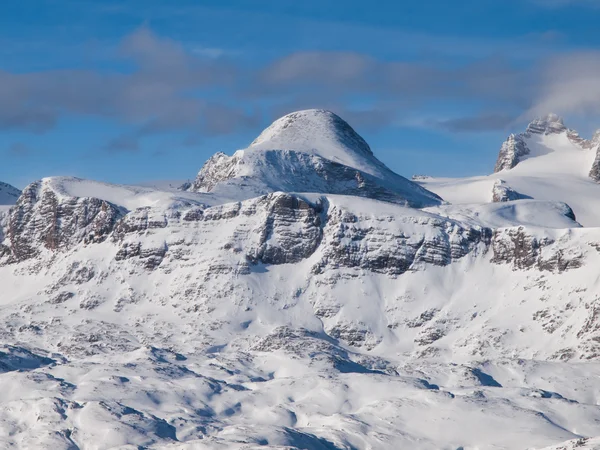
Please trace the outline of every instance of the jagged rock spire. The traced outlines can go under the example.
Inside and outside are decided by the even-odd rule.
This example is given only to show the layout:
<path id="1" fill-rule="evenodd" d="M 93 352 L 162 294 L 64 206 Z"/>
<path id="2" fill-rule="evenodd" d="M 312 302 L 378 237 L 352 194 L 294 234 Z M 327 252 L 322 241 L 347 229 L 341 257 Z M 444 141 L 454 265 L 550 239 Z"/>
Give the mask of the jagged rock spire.
<path id="1" fill-rule="evenodd" d="M 563 118 L 554 113 L 550 113 L 544 117 L 535 119 L 529 124 L 527 128 L 526 133 L 533 134 L 551 134 L 560 133 L 566 131 L 567 129 L 564 124 Z"/>
<path id="2" fill-rule="evenodd" d="M 528 155 L 530 155 L 531 151 L 528 146 L 529 139 L 540 135 L 545 136 L 565 133 L 570 142 L 583 150 L 597 149 L 600 145 L 600 130 L 598 130 L 590 140 L 581 137 L 577 131 L 567 128 L 564 124 L 563 118 L 553 113 L 551 113 L 545 116 L 535 119 L 529 123 L 524 133 L 516 134 L 511 134 L 506 141 L 502 144 L 494 170 L 495 173 L 504 170 L 512 169 Z M 600 155 L 598 155 L 590 173 L 590 177 L 597 181 L 600 181 Z"/>
<path id="3" fill-rule="evenodd" d="M 507 169 L 511 169 L 517 165 L 523 157 L 530 153 L 530 151 L 523 140 L 522 135 L 511 134 L 507 140 L 502 145 L 494 170 L 495 173 Z"/>

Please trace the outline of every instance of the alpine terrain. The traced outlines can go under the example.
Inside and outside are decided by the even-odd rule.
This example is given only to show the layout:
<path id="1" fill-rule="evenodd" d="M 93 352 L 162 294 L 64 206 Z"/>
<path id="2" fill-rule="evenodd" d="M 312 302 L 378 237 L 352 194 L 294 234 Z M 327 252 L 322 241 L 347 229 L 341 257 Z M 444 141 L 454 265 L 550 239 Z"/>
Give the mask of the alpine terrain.
<path id="1" fill-rule="evenodd" d="M 512 135 L 501 146 L 494 174 L 466 179 L 404 178 L 383 165 L 365 141 L 342 118 L 325 110 L 292 112 L 273 123 L 246 148 L 230 155 L 218 152 L 205 163 L 194 180 L 178 189 L 119 185 L 67 177 L 43 178 L 20 191 L 0 184 L 0 213 L 0 299 L 0 449 L 303 449 L 307 450 L 412 449 L 600 449 L 600 132 L 587 141 L 553 115 L 533 121 L 524 133 Z"/>

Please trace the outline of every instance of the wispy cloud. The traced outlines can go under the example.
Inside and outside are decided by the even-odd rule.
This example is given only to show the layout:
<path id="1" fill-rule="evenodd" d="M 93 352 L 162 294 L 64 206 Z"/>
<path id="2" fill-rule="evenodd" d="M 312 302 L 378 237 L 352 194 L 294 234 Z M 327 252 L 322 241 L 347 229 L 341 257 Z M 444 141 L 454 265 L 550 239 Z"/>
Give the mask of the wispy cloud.
<path id="1" fill-rule="evenodd" d="M 185 51 L 182 45 L 172 40 L 160 38 L 145 27 L 125 38 L 119 48 L 120 57 L 133 64 L 133 71 L 54 70 L 28 73 L 0 72 L 0 129 L 17 129 L 38 133 L 43 133 L 53 128 L 63 116 L 82 115 L 105 117 L 136 126 L 142 134 L 188 129 L 208 133 L 230 132 L 231 126 L 242 125 L 248 120 L 243 109 L 207 101 L 192 93 L 200 89 L 230 87 L 238 75 L 238 68 L 225 61 L 216 62 L 195 56 Z M 121 141 L 115 141 L 109 147 L 133 148 L 131 141 L 126 145 Z M 226 126 L 228 116 L 233 125 Z"/>
<path id="2" fill-rule="evenodd" d="M 106 151 L 110 153 L 131 153 L 139 151 L 140 147 L 139 141 L 136 136 L 121 135 L 114 138 L 109 141 L 103 148 Z"/>
<path id="3" fill-rule="evenodd" d="M 486 113 L 472 117 L 461 117 L 428 122 L 428 126 L 440 128 L 453 132 L 475 132 L 504 129 L 518 110 L 526 110 L 528 115 L 543 114 L 551 110 L 559 113 L 589 111 L 600 113 L 600 81 L 595 80 L 600 68 L 600 52 L 552 56 L 539 63 L 517 63 L 498 56 L 458 62 L 437 59 L 403 60 L 383 60 L 360 52 L 314 51 L 294 52 L 259 65 L 235 63 L 215 50 L 214 57 L 196 54 L 180 42 L 158 36 L 147 27 L 142 27 L 122 40 L 118 48 L 119 61 L 128 67 L 111 70 L 58 70 L 23 73 L 0 72 L 0 129 L 15 129 L 38 133 L 47 132 L 66 116 L 93 116 L 108 119 L 129 127 L 131 131 L 108 142 L 102 149 L 112 152 L 132 152 L 140 149 L 140 139 L 156 133 L 179 132 L 192 136 L 226 134 L 257 127 L 262 121 L 295 109 L 315 107 L 331 108 L 360 128 L 388 126 L 420 109 L 437 105 L 467 104 Z"/>
<path id="4" fill-rule="evenodd" d="M 329 99 L 333 96 L 366 94 L 378 97 L 382 100 L 392 101 L 399 105 L 412 105 L 435 99 L 446 101 L 451 99 L 491 101 L 526 107 L 535 87 L 532 66 L 516 65 L 501 57 L 494 57 L 461 64 L 433 61 L 388 61 L 378 60 L 363 54 L 340 52 L 299 52 L 278 59 L 261 70 L 257 82 L 250 87 L 258 95 L 275 95 L 303 88 L 313 93 L 320 89 Z"/>
<path id="5" fill-rule="evenodd" d="M 600 79 L 598 75 L 600 71 L 600 52 L 579 52 L 567 55 L 560 55 L 545 62 L 540 68 L 538 75 L 539 88 L 533 100 L 532 105 L 526 114 L 530 116 L 542 115 L 550 111 L 555 111 L 561 114 L 573 113 L 583 115 L 600 115 Z"/>
<path id="6" fill-rule="evenodd" d="M 514 123 L 516 117 L 512 115 L 493 113 L 486 113 L 479 115 L 453 118 L 429 122 L 434 126 L 452 132 L 481 132 L 505 130 Z"/>
<path id="7" fill-rule="evenodd" d="M 13 142 L 8 148 L 8 153 L 13 156 L 18 157 L 25 157 L 29 156 L 33 153 L 33 149 L 27 145 L 21 142 Z"/>

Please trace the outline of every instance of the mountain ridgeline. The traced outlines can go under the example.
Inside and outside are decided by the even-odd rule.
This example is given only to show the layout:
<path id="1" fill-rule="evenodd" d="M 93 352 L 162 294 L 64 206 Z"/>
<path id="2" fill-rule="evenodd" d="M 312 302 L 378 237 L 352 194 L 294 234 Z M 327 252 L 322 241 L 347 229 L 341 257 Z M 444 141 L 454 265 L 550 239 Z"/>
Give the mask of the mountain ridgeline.
<path id="1" fill-rule="evenodd" d="M 524 133 L 512 135 L 501 147 L 494 174 L 460 179 L 420 177 L 411 181 L 391 171 L 349 124 L 329 110 L 305 110 L 283 116 L 262 132 L 246 149 L 212 155 L 193 181 L 178 189 L 118 185 L 70 177 L 49 177 L 32 183 L 22 191 L 0 184 L 0 197 L 8 206 L 0 209 L 0 276 L 3 286 L 0 321 L 0 379 L 7 388 L 0 400 L 0 445 L 8 448 L 99 449 L 325 449 L 332 450 L 408 448 L 592 448 L 600 442 L 597 380 L 600 375 L 600 303 L 596 268 L 600 261 L 599 134 L 586 141 L 554 115 L 533 121 Z"/>

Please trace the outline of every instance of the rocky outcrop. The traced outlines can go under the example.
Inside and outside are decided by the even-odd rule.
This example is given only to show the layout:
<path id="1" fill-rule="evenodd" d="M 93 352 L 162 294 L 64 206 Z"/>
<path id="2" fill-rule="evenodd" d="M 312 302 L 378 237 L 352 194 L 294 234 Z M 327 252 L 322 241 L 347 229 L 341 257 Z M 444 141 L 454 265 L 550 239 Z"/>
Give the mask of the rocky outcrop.
<path id="1" fill-rule="evenodd" d="M 237 175 L 237 169 L 241 159 L 240 153 L 237 153 L 230 157 L 221 152 L 218 152 L 207 160 L 201 169 L 193 183 L 186 189 L 195 192 L 209 192 L 220 182 L 233 178 Z"/>
<path id="2" fill-rule="evenodd" d="M 600 146 L 600 130 L 596 130 L 593 135 L 591 139 L 586 141 L 585 148 L 591 149 Z"/>
<path id="3" fill-rule="evenodd" d="M 11 211 L 7 221 L 6 236 L 4 244 L 3 261 L 20 261 L 34 257 L 39 254 L 41 248 L 52 250 L 67 250 L 80 243 L 96 243 L 104 241 L 112 232 L 117 220 L 125 214 L 124 210 L 106 201 L 89 197 L 76 198 L 63 196 L 53 191 L 45 181 L 38 181 L 27 186 Z"/>
<path id="4" fill-rule="evenodd" d="M 165 228 L 168 224 L 167 214 L 163 210 L 159 210 L 148 207 L 144 207 L 131 212 L 126 215 L 115 225 L 114 230 L 113 238 L 116 242 L 122 240 L 126 235 L 134 233 L 142 233 L 149 229 L 158 228 Z M 176 212 L 174 217 L 178 217 Z"/>
<path id="5" fill-rule="evenodd" d="M 194 261 L 209 273 L 248 273 L 256 265 L 294 264 L 311 259 L 312 274 L 316 274 L 338 269 L 358 269 L 395 276 L 431 265 L 445 266 L 469 254 L 485 253 L 491 245 L 494 254 L 492 261 L 497 264 L 510 263 L 516 269 L 534 268 L 560 272 L 579 266 L 582 257 L 555 243 L 554 239 L 537 237 L 522 227 L 495 231 L 396 206 L 393 214 L 375 213 L 365 214 L 324 197 L 309 201 L 297 195 L 278 192 L 241 202 L 236 202 L 210 207 L 197 203 L 183 203 L 168 207 L 144 207 L 128 212 L 104 200 L 90 197 L 75 198 L 57 192 L 42 180 L 27 187 L 8 217 L 2 255 L 3 263 L 17 262 L 36 257 L 43 248 L 57 253 L 82 245 L 109 242 L 117 246 L 114 258 L 116 262 L 132 262 L 145 269 L 153 270 L 163 266 L 165 261 Z M 500 184 L 502 200 L 514 198 L 513 192 Z M 565 214 L 574 219 L 572 212 L 565 204 Z M 197 247 L 204 251 L 200 257 L 195 254 Z"/>
<path id="6" fill-rule="evenodd" d="M 321 218 L 321 205 L 311 205 L 305 201 L 289 194 L 277 193 L 266 196 L 259 201 L 257 207 L 264 207 L 267 213 L 264 221 L 258 232 L 259 241 L 247 254 L 248 258 L 254 262 L 260 261 L 265 264 L 285 264 L 298 262 L 311 256 L 320 245 L 323 233 Z"/>
<path id="7" fill-rule="evenodd" d="M 555 241 L 535 237 L 522 228 L 492 232 L 486 228 L 468 226 L 436 216 L 424 216 L 420 213 L 395 215 L 390 217 L 365 215 L 335 204 L 324 198 L 315 202 L 309 202 L 296 195 L 284 193 L 272 193 L 251 200 L 210 207 L 183 205 L 180 209 L 142 208 L 127 213 L 109 202 L 95 198 L 73 198 L 56 193 L 43 182 L 37 182 L 27 187 L 8 217 L 3 262 L 17 262 L 37 256 L 43 248 L 53 251 L 64 251 L 76 246 L 104 242 L 108 238 L 118 246 L 114 260 L 139 262 L 140 266 L 151 270 L 160 267 L 165 259 L 190 259 L 195 245 L 199 245 L 212 255 L 207 262 L 225 272 L 245 270 L 256 264 L 276 265 L 297 263 L 317 255 L 311 271 L 318 273 L 340 268 L 359 269 L 396 276 L 411 270 L 420 270 L 427 265 L 445 266 L 473 252 L 485 252 L 491 243 L 494 263 L 511 263 L 516 269 L 536 267 L 541 270 L 562 271 L 578 266 L 578 257 L 559 250 L 542 254 L 541 249 L 552 245 Z M 192 247 L 186 237 L 178 238 L 184 231 L 198 236 L 196 244 Z"/>
<path id="8" fill-rule="evenodd" d="M 128 214 L 119 221 L 111 237 L 120 247 L 115 257 L 117 261 L 132 260 L 140 262 L 146 268 L 153 269 L 159 266 L 165 257 L 176 259 L 190 259 L 193 249 L 186 240 L 177 239 L 177 234 L 185 233 L 197 236 L 205 250 L 212 250 L 210 263 L 226 271 L 232 266 L 263 264 L 284 264 L 295 263 L 307 258 L 319 247 L 322 237 L 321 204 L 314 205 L 294 195 L 283 193 L 273 193 L 251 200 L 204 208 L 198 206 L 181 212 L 172 211 L 168 214 L 149 208 L 139 209 Z M 220 234 L 221 240 L 211 239 Z M 233 253 L 234 263 L 229 257 Z M 220 233 L 220 229 L 230 231 Z"/>
<path id="9" fill-rule="evenodd" d="M 409 270 L 416 270 L 428 264 L 444 266 L 478 249 L 484 252 L 491 238 L 491 230 L 484 228 L 473 228 L 463 227 L 455 223 L 436 218 L 412 217 L 402 217 L 395 220 L 388 218 L 387 225 L 384 218 L 362 217 L 341 208 L 333 207 L 328 212 L 321 260 L 313 267 L 313 273 L 320 273 L 329 269 L 342 268 L 358 268 L 374 272 L 399 275 Z"/>
<path id="10" fill-rule="evenodd" d="M 259 162 L 255 164 L 256 173 L 252 176 L 241 175 L 240 170 L 247 170 L 247 164 L 240 160 L 240 152 L 231 157 L 222 156 L 210 158 L 216 162 L 204 166 L 190 190 L 198 192 L 213 192 L 213 188 L 218 187 L 225 191 L 244 189 L 258 196 L 277 191 L 292 192 L 312 192 L 329 194 L 352 195 L 416 207 L 439 204 L 440 198 L 418 185 L 403 179 L 405 183 L 410 183 L 405 191 L 403 184 L 396 185 L 390 184 L 368 173 L 318 156 L 300 152 L 272 150 L 263 152 Z"/>
<path id="11" fill-rule="evenodd" d="M 502 144 L 494 170 L 495 173 L 504 170 L 508 170 L 513 168 L 527 156 L 531 153 L 527 145 L 528 140 L 537 135 L 549 135 L 565 133 L 568 139 L 575 145 L 584 150 L 595 148 L 600 144 L 600 133 L 597 132 L 591 140 L 586 139 L 581 137 L 577 131 L 567 128 L 564 124 L 563 119 L 555 114 L 550 114 L 545 117 L 536 119 L 531 122 L 524 133 L 516 134 L 511 134 L 507 140 Z M 594 179 L 593 173 L 600 172 L 598 168 L 592 170 L 590 176 Z"/>
<path id="12" fill-rule="evenodd" d="M 579 249 L 571 248 L 560 241 L 547 236 L 540 237 L 533 234 L 523 227 L 501 229 L 494 231 L 492 242 L 492 249 L 493 253 L 492 262 L 498 264 L 510 264 L 514 270 L 523 270 L 535 268 L 539 270 L 559 273 L 582 266 L 584 255 Z"/>
<path id="13" fill-rule="evenodd" d="M 511 134 L 507 140 L 502 144 L 494 170 L 495 173 L 514 168 L 522 159 L 524 157 L 530 153 L 530 151 L 525 142 L 522 135 L 517 135 Z"/>
<path id="14" fill-rule="evenodd" d="M 494 184 L 492 192 L 492 202 L 505 202 L 526 199 L 531 199 L 531 197 L 520 193 L 511 188 L 504 180 L 497 180 Z"/>
<path id="15" fill-rule="evenodd" d="M 595 133 L 591 141 L 589 141 L 589 149 L 596 148 L 596 155 L 593 163 L 589 173 L 589 177 L 596 182 L 600 182 L 600 130 L 595 132 Z"/>
<path id="16" fill-rule="evenodd" d="M 556 134 L 568 131 L 567 127 L 565 126 L 562 118 L 555 114 L 551 113 L 546 116 L 541 118 L 534 119 L 528 126 L 526 130 L 526 134 L 542 134 L 547 135 L 552 134 Z"/>
<path id="17" fill-rule="evenodd" d="M 600 148 L 599 148 L 589 173 L 589 177 L 596 182 L 600 182 Z"/>

